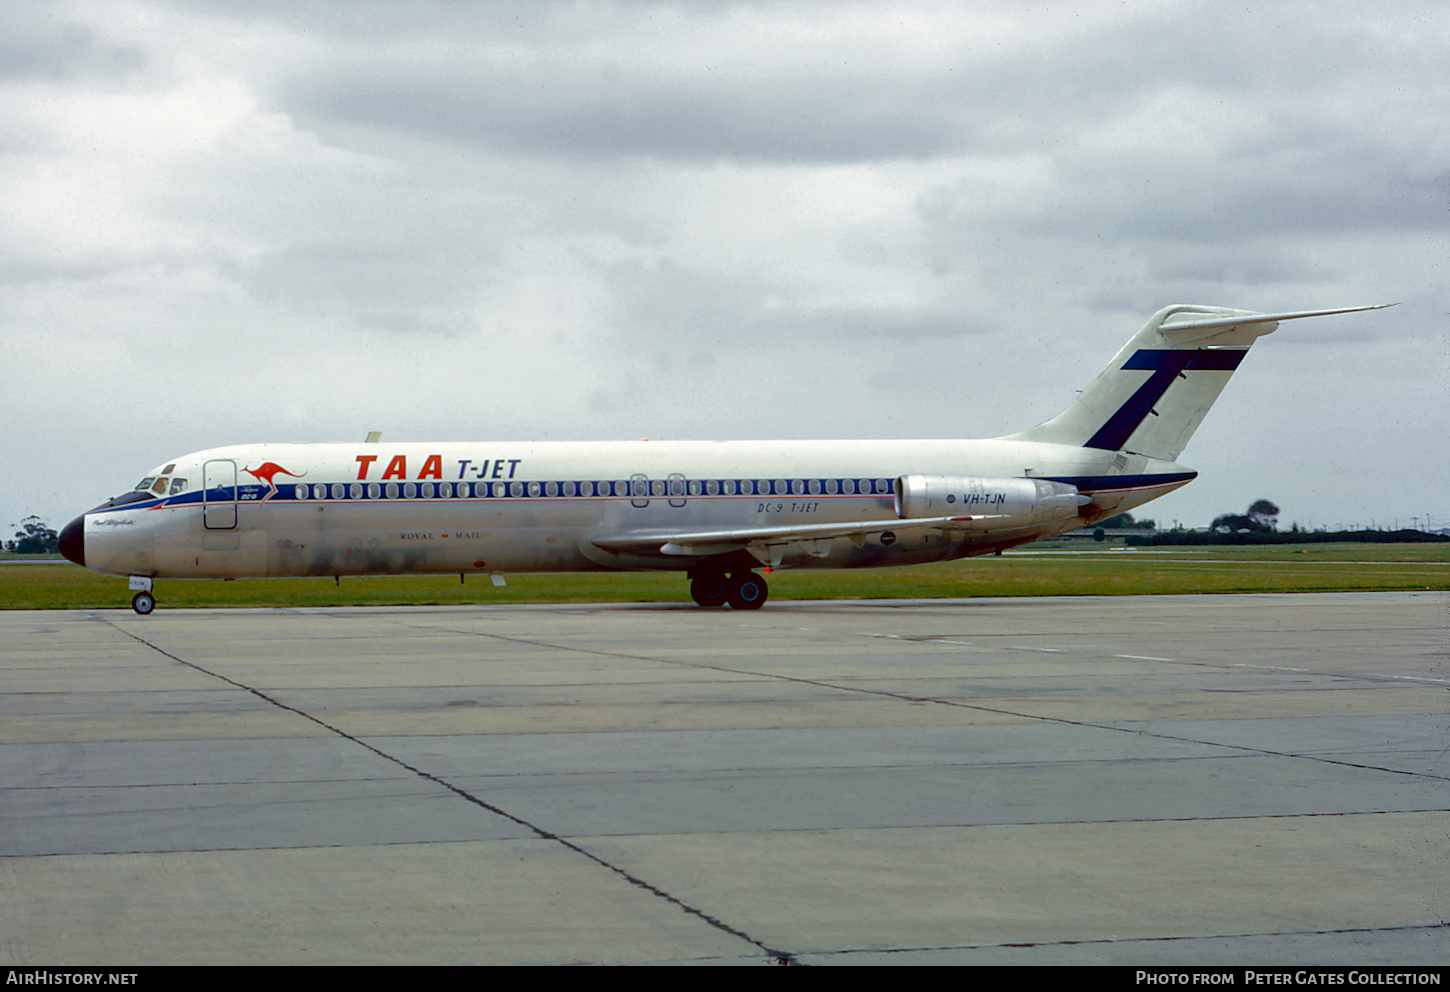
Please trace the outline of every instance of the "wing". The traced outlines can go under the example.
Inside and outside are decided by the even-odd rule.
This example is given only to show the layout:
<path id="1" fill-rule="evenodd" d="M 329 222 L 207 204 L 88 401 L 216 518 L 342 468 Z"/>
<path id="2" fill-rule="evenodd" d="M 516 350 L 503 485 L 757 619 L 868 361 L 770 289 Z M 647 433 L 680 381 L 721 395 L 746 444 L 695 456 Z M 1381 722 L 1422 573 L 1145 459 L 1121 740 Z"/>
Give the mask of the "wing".
<path id="1" fill-rule="evenodd" d="M 606 551 L 648 555 L 702 556 L 722 554 L 756 545 L 764 546 L 823 541 L 846 536 L 861 545 L 868 535 L 914 528 L 970 528 L 974 522 L 988 520 L 1003 515 L 974 515 L 907 519 L 895 518 L 865 521 L 699 530 L 651 530 L 604 535 L 590 539 L 594 545 Z"/>

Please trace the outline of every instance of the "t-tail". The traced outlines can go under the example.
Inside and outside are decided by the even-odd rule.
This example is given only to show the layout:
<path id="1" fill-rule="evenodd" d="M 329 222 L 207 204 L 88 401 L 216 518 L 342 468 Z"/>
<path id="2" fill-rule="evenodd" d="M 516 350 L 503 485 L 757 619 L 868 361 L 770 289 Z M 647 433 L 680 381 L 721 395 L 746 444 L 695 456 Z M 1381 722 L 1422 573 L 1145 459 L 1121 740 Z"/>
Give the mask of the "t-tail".
<path id="1" fill-rule="evenodd" d="M 1256 339 L 1274 331 L 1281 320 L 1380 309 L 1375 307 L 1269 314 L 1209 306 L 1174 305 L 1157 312 L 1067 409 L 1045 423 L 1011 436 L 1007 440 L 1053 443 L 1115 451 L 1124 450 L 1168 461 L 1175 461 Z"/>

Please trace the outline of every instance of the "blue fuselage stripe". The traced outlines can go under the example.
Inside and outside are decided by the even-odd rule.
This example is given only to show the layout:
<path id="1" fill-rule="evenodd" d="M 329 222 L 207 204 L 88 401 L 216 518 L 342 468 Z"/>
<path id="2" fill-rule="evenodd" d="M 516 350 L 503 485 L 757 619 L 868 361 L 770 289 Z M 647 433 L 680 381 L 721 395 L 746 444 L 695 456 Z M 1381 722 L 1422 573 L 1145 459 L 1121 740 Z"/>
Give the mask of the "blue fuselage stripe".
<path id="1" fill-rule="evenodd" d="M 1089 495 L 1096 492 L 1147 489 L 1181 485 L 1190 481 L 1197 477 L 1198 473 L 1194 471 L 1186 472 L 1134 475 L 1076 476 L 1049 476 L 1044 478 L 1049 481 L 1073 485 L 1081 492 Z"/>

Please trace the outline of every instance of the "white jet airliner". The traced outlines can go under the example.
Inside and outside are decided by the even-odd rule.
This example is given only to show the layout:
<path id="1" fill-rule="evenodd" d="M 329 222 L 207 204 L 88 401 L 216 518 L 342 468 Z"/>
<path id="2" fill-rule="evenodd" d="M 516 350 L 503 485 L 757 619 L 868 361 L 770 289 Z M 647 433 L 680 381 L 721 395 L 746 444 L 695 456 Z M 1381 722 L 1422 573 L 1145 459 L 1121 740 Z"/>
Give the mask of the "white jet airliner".
<path id="1" fill-rule="evenodd" d="M 219 578 L 433 573 L 490 574 L 499 585 L 505 573 L 612 570 L 685 571 L 698 605 L 759 609 L 768 591 L 756 568 L 851 568 L 942 561 L 989 553 L 1057 535 L 1140 505 L 1197 477 L 1175 460 L 1254 341 L 1287 319 L 1371 310 L 1378 307 L 1272 314 L 1180 304 L 1158 311 L 1063 413 L 1028 431 L 988 440 L 377 444 L 260 444 L 217 448 L 173 459 L 147 473 L 135 488 L 70 521 L 59 535 L 64 556 L 98 573 L 130 577 L 136 612 L 151 613 L 155 578 Z"/>

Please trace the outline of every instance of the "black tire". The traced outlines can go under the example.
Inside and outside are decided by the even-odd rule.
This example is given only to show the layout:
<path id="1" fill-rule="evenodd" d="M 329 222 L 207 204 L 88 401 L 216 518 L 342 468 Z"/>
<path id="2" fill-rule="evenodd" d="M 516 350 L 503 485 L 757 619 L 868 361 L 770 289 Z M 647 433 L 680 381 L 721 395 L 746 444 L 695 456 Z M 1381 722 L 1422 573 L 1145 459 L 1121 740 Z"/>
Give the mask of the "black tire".
<path id="1" fill-rule="evenodd" d="M 729 591 L 729 584 L 723 575 L 703 575 L 692 579 L 690 590 L 692 598 L 699 606 L 707 608 L 721 607 L 727 602 Z"/>
<path id="2" fill-rule="evenodd" d="M 155 600 L 153 594 L 143 591 L 136 593 L 132 600 L 132 605 L 133 609 L 137 614 L 144 615 L 150 614 L 155 609 Z"/>
<path id="3" fill-rule="evenodd" d="M 755 610 L 763 606 L 768 597 L 768 587 L 764 579 L 750 571 L 730 578 L 728 601 L 732 608 L 739 610 Z"/>

